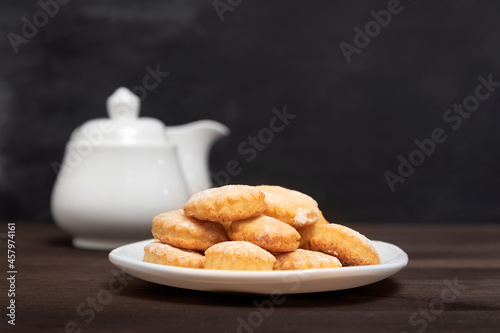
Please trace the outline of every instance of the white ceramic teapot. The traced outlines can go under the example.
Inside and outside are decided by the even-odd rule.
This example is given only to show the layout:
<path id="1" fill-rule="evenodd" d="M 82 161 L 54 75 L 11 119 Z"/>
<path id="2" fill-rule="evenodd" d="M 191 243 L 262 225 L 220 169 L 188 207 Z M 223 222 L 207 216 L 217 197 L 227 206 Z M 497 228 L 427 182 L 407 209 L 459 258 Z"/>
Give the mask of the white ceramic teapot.
<path id="1" fill-rule="evenodd" d="M 139 118 L 140 99 L 126 88 L 119 88 L 107 100 L 108 118 L 91 120 L 76 128 L 67 144 L 62 164 L 53 190 L 51 202 L 52 215 L 59 226 L 73 236 L 73 245 L 80 248 L 99 249 L 105 250 L 134 241 L 151 237 L 152 218 L 157 214 L 182 207 L 190 195 L 211 186 L 208 164 L 208 153 L 213 143 L 219 138 L 229 133 L 229 128 L 215 121 L 203 120 L 180 126 L 166 127 L 161 121 L 151 118 Z"/>

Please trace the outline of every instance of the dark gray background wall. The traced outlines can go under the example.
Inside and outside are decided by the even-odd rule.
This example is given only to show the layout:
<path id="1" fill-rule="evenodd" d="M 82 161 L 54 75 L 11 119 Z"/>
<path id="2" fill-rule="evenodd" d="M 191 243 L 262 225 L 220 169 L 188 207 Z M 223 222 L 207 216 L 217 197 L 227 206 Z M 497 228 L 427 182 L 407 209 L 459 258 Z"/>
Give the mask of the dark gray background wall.
<path id="1" fill-rule="evenodd" d="M 300 190 L 314 197 L 329 219 L 362 222 L 500 222 L 499 155 L 500 90 L 492 85 L 488 97 L 473 106 L 479 76 L 500 83 L 500 4 L 496 2 L 404 0 L 396 8 L 393 1 L 235 1 L 220 17 L 211 1 L 191 0 L 179 1 L 65 0 L 44 23 L 41 4 L 34 1 L 2 0 L 0 10 L 2 32 L 0 40 L 0 221 L 51 221 L 49 206 L 50 194 L 56 175 L 50 164 L 61 160 L 65 144 L 72 130 L 87 120 L 105 116 L 105 99 L 119 86 L 135 87 L 142 84 L 148 67 L 171 73 L 143 99 L 142 115 L 157 118 L 171 126 L 204 118 L 218 120 L 232 129 L 232 135 L 216 143 L 211 155 L 211 169 L 216 173 L 225 170 L 227 161 L 237 160 L 242 168 L 241 174 L 231 178 L 231 183 L 277 184 Z M 393 193 L 384 176 L 386 170 L 398 174 L 399 155 L 406 159 L 417 147 L 413 140 L 430 138 L 434 128 L 441 128 L 446 138 L 403 183 L 398 182 Z M 238 152 L 238 146 L 250 136 L 269 126 L 273 108 L 282 109 L 297 117 L 251 160 Z M 355 27 L 362 29 L 375 17 L 369 12 L 387 9 L 388 5 L 395 12 L 386 26 L 368 24 L 372 36 L 369 41 L 357 40 L 359 47 L 348 62 L 339 45 L 344 42 L 354 46 Z M 442 119 L 448 109 L 466 100 L 474 110 L 458 124 L 457 118 Z M 36 17 L 40 26 L 34 36 L 13 43 L 13 32 L 23 39 L 24 16 L 30 23 Z"/>

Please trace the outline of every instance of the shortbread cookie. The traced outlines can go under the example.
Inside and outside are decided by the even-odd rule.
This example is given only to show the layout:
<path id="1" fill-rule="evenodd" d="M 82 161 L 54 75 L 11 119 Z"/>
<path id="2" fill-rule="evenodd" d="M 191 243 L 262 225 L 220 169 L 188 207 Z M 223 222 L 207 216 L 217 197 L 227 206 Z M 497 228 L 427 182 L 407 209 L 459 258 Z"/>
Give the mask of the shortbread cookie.
<path id="1" fill-rule="evenodd" d="M 314 224 L 303 227 L 297 229 L 301 237 L 299 241 L 300 241 L 299 248 L 301 249 L 310 250 L 310 239 L 317 234 L 321 226 L 329 223 L 324 217 L 321 211 L 320 210 L 318 222 L 314 223 Z"/>
<path id="2" fill-rule="evenodd" d="M 188 268 L 204 268 L 205 261 L 205 257 L 199 253 L 191 250 L 180 249 L 160 242 L 157 240 L 149 244 L 144 249 L 144 256 L 143 261 L 146 262 L 164 265 Z"/>
<path id="3" fill-rule="evenodd" d="M 269 216 L 261 215 L 260 216 L 248 219 L 232 222 L 229 231 L 229 238 L 234 241 L 248 241 L 270 252 L 275 253 L 287 252 L 296 250 L 298 248 L 300 235 L 296 229 L 287 224 Z"/>
<path id="4" fill-rule="evenodd" d="M 337 257 L 344 266 L 352 266 L 373 265 L 380 264 L 380 258 L 372 242 L 367 238 L 358 232 L 347 227 L 337 224 L 330 224 L 321 226 L 318 234 L 312 237 L 310 242 L 312 251 L 320 251 Z"/>
<path id="5" fill-rule="evenodd" d="M 297 191 L 275 186 L 262 185 L 256 187 L 265 194 L 266 209 L 264 214 L 273 217 L 294 227 L 298 228 L 313 224 L 318 221 L 319 211 L 317 202 L 309 196 Z"/>
<path id="6" fill-rule="evenodd" d="M 274 256 L 265 250 L 249 242 L 241 241 L 230 241 L 217 244 L 205 251 L 206 263 L 204 269 L 227 270 L 262 271 L 272 270 L 274 262 L 276 260 Z"/>
<path id="7" fill-rule="evenodd" d="M 228 185 L 221 187 L 208 189 L 197 193 L 192 196 L 184 206 L 184 211 L 187 216 L 194 217 L 198 219 L 217 222 L 230 222 L 253 217 L 262 214 L 266 207 L 264 194 L 255 187 L 246 185 Z"/>
<path id="8" fill-rule="evenodd" d="M 230 228 L 230 226 L 232 222 L 220 222 L 220 223 L 224 228 L 227 231 L 225 232 L 229 232 Z"/>
<path id="9" fill-rule="evenodd" d="M 300 249 L 292 252 L 289 252 L 275 255 L 276 259 L 273 268 L 275 270 L 295 270 L 319 268 L 333 268 L 342 267 L 341 263 L 337 258 L 330 255 L 319 252 Z"/>
<path id="10" fill-rule="evenodd" d="M 214 244 L 228 240 L 227 232 L 220 223 L 205 221 L 201 221 L 197 219 L 186 216 L 181 208 L 180 209 L 157 215 L 153 220 L 152 234 L 157 239 L 164 243 L 177 247 L 185 249 L 204 251 Z"/>

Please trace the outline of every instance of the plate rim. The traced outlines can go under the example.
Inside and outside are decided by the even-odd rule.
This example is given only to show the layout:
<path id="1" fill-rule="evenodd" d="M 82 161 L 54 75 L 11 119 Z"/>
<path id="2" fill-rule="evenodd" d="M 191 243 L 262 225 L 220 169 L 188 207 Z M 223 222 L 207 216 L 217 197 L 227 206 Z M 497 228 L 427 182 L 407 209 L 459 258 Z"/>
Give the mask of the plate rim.
<path id="1" fill-rule="evenodd" d="M 251 279 L 253 284 L 277 282 L 288 276 L 303 276 L 308 279 L 317 280 L 339 278 L 347 276 L 360 276 L 367 274 L 375 273 L 380 275 L 395 271 L 388 276 L 395 274 L 406 266 L 409 260 L 408 255 L 400 248 L 394 244 L 383 241 L 373 240 L 375 247 L 383 247 L 393 249 L 395 259 L 393 259 L 388 263 L 382 263 L 377 265 L 333 268 L 320 268 L 300 270 L 280 271 L 237 271 L 215 270 L 177 267 L 144 262 L 126 255 L 122 252 L 130 248 L 141 246 L 153 241 L 155 238 L 135 242 L 118 247 L 109 252 L 108 258 L 115 266 L 128 273 L 127 269 L 136 270 L 159 277 L 167 278 L 188 278 L 193 281 L 199 281 L 222 284 L 223 283 L 238 284 L 245 280 Z"/>

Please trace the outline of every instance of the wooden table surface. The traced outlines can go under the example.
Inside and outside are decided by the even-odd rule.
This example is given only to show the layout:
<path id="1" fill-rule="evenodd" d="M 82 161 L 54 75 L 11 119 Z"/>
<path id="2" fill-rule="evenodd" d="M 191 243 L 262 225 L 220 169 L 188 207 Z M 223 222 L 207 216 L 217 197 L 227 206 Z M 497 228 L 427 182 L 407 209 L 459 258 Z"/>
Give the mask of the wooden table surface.
<path id="1" fill-rule="evenodd" d="M 408 253 L 410 260 L 407 267 L 392 277 L 368 286 L 348 290 L 310 294 L 286 295 L 282 303 L 269 306 L 270 296 L 212 293 L 186 290 L 149 283 L 120 273 L 108 260 L 106 252 L 80 250 L 72 247 L 68 236 L 52 225 L 18 224 L 16 232 L 16 326 L 7 324 L 8 316 L 2 315 L 0 331 L 31 332 L 292 332 L 493 332 L 500 333 L 500 226 L 488 225 L 447 226 L 407 225 L 356 225 L 355 228 L 370 238 L 394 243 Z M 8 305 L 7 290 L 9 286 L 3 277 L 1 304 L 4 313 Z M 5 231 L 0 231 L 3 252 L 7 253 Z M 7 272 L 6 255 L 2 255 L 2 269 Z"/>

